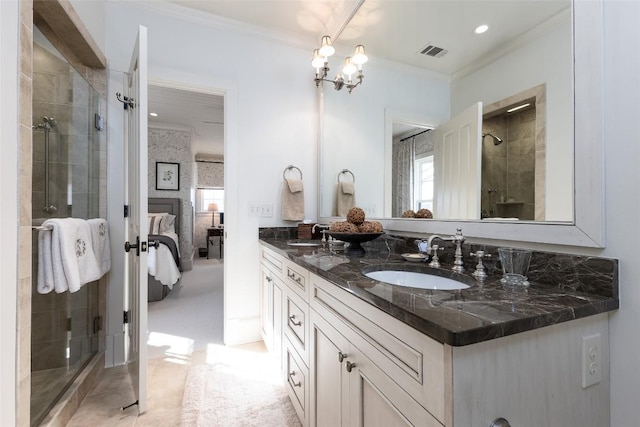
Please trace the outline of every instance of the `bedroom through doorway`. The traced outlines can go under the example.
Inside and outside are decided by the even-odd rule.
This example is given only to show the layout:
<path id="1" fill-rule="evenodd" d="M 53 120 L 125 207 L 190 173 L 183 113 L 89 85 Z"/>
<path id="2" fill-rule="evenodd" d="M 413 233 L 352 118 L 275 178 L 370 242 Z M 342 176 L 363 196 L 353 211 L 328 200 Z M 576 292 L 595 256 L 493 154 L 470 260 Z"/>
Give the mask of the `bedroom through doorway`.
<path id="1" fill-rule="evenodd" d="M 152 198 L 179 198 L 179 229 L 175 229 L 179 242 L 181 276 L 175 284 L 163 286 L 163 296 L 150 301 L 148 305 L 148 357 L 150 365 L 157 365 L 161 360 L 184 364 L 202 356 L 208 345 L 220 345 L 224 343 L 223 313 L 224 267 L 224 96 L 206 91 L 163 84 L 150 84 L 148 88 L 149 108 L 149 187 L 150 207 Z M 163 174 L 167 170 L 175 174 L 173 186 L 168 189 Z"/>

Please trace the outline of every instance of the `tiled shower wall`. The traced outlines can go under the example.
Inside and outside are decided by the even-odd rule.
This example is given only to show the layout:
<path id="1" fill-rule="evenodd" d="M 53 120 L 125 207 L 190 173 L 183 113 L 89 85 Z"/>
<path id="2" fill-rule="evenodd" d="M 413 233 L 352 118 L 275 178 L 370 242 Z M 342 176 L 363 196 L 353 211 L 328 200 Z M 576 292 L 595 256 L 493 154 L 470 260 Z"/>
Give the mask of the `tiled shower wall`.
<path id="1" fill-rule="evenodd" d="M 486 106 L 483 112 L 485 117 L 483 121 L 483 132 L 489 132 L 503 139 L 503 143 L 495 147 L 492 138 L 486 137 L 483 141 L 482 178 L 482 208 L 487 214 L 489 209 L 493 209 L 493 216 L 513 216 L 528 220 L 544 221 L 546 208 L 546 169 L 545 165 L 546 151 L 546 85 L 542 84 Z M 509 107 L 526 100 L 534 102 L 535 108 L 514 114 L 512 119 L 503 115 L 495 115 Z M 501 200 L 501 196 L 523 202 L 523 204 L 503 205 L 495 204 Z M 489 198 L 488 188 L 494 190 Z"/>
<path id="2" fill-rule="evenodd" d="M 494 216 L 511 217 L 517 217 L 522 220 L 534 220 L 535 140 L 535 107 L 519 113 L 505 114 L 483 120 L 483 132 L 487 132 L 499 137 L 504 141 L 500 144 L 495 146 L 493 139 L 487 136 L 483 139 L 482 160 L 482 209 L 487 210 L 493 210 Z M 514 204 L 501 203 L 511 199 L 515 200 Z M 492 189 L 491 198 L 487 192 Z"/>

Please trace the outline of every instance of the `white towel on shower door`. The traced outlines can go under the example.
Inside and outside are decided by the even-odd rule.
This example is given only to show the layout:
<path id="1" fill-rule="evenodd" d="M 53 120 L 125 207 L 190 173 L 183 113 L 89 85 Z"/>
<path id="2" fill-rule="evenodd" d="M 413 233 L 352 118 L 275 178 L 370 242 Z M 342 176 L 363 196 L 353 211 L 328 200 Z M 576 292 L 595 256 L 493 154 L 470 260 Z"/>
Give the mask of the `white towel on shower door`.
<path id="1" fill-rule="evenodd" d="M 98 264 L 100 277 L 101 277 L 109 271 L 111 266 L 110 243 L 109 238 L 108 225 L 107 220 L 100 218 L 86 220 L 91 229 L 91 234 L 93 250 Z"/>
<path id="2" fill-rule="evenodd" d="M 86 220 L 74 218 L 49 219 L 43 225 L 52 225 L 52 258 L 55 287 L 56 292 L 60 293 L 65 291 L 76 292 L 86 283 L 97 280 L 101 277 L 100 270 L 93 248 L 91 234 L 91 228 Z"/>

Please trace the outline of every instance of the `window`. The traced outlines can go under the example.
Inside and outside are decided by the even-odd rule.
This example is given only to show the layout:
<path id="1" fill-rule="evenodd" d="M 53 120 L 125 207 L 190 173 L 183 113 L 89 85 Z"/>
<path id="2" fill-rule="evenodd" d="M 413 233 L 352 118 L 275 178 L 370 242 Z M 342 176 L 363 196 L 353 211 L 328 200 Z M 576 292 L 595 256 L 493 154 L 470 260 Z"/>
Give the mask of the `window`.
<path id="1" fill-rule="evenodd" d="M 196 212 L 209 212 L 208 210 L 209 204 L 214 203 L 217 205 L 217 211 L 222 212 L 224 211 L 224 188 L 199 188 L 196 192 Z"/>
<path id="2" fill-rule="evenodd" d="M 415 174 L 415 195 L 414 193 L 415 206 L 414 210 L 425 209 L 433 210 L 434 178 L 434 167 L 433 163 L 434 157 L 433 155 L 429 155 L 415 160 L 414 166 Z"/>

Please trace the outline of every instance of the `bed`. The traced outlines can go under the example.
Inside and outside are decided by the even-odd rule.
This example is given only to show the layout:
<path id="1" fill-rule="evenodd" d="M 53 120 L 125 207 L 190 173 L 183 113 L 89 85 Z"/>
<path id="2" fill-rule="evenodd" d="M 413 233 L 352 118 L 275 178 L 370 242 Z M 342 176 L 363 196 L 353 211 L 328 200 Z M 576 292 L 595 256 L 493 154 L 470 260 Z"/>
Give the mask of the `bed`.
<path id="1" fill-rule="evenodd" d="M 181 198 L 148 198 L 149 228 L 150 226 L 148 241 L 158 240 L 160 244 L 158 248 L 149 247 L 148 260 L 149 275 L 148 280 L 148 302 L 160 301 L 166 297 L 173 288 L 180 283 L 181 272 L 178 235 L 176 232 L 180 230 L 181 212 Z M 166 214 L 174 217 L 168 217 L 160 214 Z"/>

